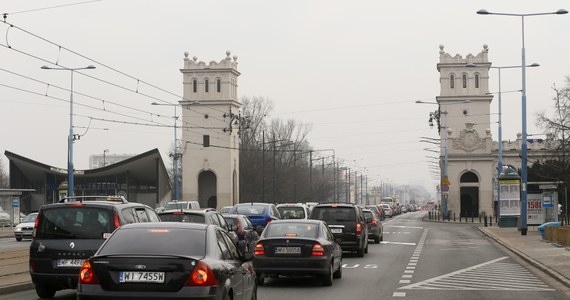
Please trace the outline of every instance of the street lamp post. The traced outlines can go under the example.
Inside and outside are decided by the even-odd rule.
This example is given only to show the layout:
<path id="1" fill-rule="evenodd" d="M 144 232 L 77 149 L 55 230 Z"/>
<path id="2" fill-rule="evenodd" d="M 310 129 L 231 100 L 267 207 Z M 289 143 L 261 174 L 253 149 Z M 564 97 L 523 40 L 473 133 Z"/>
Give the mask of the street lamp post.
<path id="1" fill-rule="evenodd" d="M 555 12 L 521 14 L 488 12 L 487 10 L 482 9 L 476 12 L 482 15 L 497 15 L 521 17 L 522 39 L 521 57 L 522 75 L 522 93 L 521 100 L 522 122 L 521 160 L 521 235 L 527 235 L 528 226 L 527 225 L 527 179 L 527 131 L 526 90 L 526 65 L 524 31 L 525 33 L 524 24 L 524 17 L 529 16 L 533 16 L 557 14 L 561 15 L 569 12 L 564 9 L 560 9 Z"/>
<path id="2" fill-rule="evenodd" d="M 176 108 L 179 104 L 174 104 L 162 103 L 152 102 L 151 105 L 155 105 L 174 106 L 174 117 L 173 115 L 174 123 L 174 154 L 172 155 L 173 159 L 174 193 L 173 199 L 180 200 L 179 183 L 179 164 L 178 162 L 181 155 L 178 151 L 177 132 L 177 123 L 178 117 Z"/>
<path id="3" fill-rule="evenodd" d="M 85 67 L 73 68 L 67 68 L 63 67 L 55 68 L 45 65 L 41 67 L 41 69 L 52 70 L 61 70 L 70 71 L 71 76 L 70 93 L 70 105 L 69 124 L 68 147 L 68 152 L 67 175 L 68 186 L 67 197 L 74 197 L 74 175 L 73 152 L 73 145 L 75 138 L 73 127 L 73 77 L 74 71 L 88 69 L 95 69 L 95 66 L 91 65 Z"/>
<path id="4" fill-rule="evenodd" d="M 449 132 L 448 123 L 448 115 L 447 106 L 454 104 L 461 104 L 470 103 L 470 100 L 465 100 L 461 101 L 457 101 L 448 103 L 443 103 L 444 111 L 438 110 L 434 113 L 430 113 L 430 119 L 429 121 L 430 127 L 433 127 L 433 119 L 437 119 L 439 125 L 439 119 L 441 114 L 445 114 L 445 119 L 444 126 L 437 129 L 444 128 L 444 161 L 443 174 L 441 182 L 442 186 L 442 195 L 443 209 L 442 213 L 444 218 L 447 217 L 448 211 L 448 189 L 449 185 L 448 170 L 448 130 Z M 418 100 L 414 103 L 423 104 L 440 104 L 437 102 L 431 102 Z"/>

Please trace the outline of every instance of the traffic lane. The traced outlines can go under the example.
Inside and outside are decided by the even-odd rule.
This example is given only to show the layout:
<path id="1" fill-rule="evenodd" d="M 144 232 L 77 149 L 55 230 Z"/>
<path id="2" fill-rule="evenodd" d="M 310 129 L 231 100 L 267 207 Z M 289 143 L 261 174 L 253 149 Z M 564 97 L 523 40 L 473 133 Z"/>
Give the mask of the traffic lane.
<path id="1" fill-rule="evenodd" d="M 384 242 L 380 244 L 369 244 L 369 253 L 360 259 L 353 253 L 343 252 L 343 278 L 335 279 L 331 287 L 324 287 L 316 277 L 288 277 L 268 278 L 263 286 L 258 287 L 258 293 L 259 299 L 290 299 L 295 296 L 304 299 L 314 298 L 319 299 L 387 299 L 392 297 L 393 290 L 398 287 L 399 278 L 393 274 L 402 271 L 408 262 L 418 240 L 421 236 L 421 230 L 413 229 L 407 234 L 388 234 L 384 236 Z M 397 217 L 387 224 L 400 226 Z"/>
<path id="2" fill-rule="evenodd" d="M 566 297 L 510 258 L 503 250 L 490 241 L 478 230 L 476 225 L 431 223 L 425 222 L 425 228 L 427 232 L 424 244 L 420 251 L 415 251 L 405 272 L 401 273 L 402 283 L 399 288 L 394 291 L 394 295 L 404 296 L 409 299 L 566 299 Z"/>
<path id="3" fill-rule="evenodd" d="M 28 290 L 10 294 L 0 295 L 0 300 L 42 300 L 37 295 L 34 289 Z M 76 290 L 62 290 L 57 292 L 56 292 L 55 296 L 51 299 L 64 300 L 69 300 L 76 299 Z"/>
<path id="4" fill-rule="evenodd" d="M 20 249 L 29 248 L 31 241 L 31 239 L 25 239 L 19 242 L 12 236 L 13 237 L 8 237 L 0 238 L 0 253 L 4 250 L 16 250 Z"/>

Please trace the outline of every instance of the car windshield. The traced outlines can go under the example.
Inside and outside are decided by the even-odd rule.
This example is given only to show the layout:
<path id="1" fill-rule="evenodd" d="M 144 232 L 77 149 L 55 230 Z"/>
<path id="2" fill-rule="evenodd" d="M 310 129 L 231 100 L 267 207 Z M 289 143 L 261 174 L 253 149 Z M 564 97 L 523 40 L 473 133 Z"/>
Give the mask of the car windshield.
<path id="1" fill-rule="evenodd" d="M 305 210 L 302 208 L 304 207 L 294 206 L 291 207 L 285 206 L 281 207 L 278 207 L 277 209 L 281 215 L 282 219 L 303 219 L 306 217 L 305 214 Z"/>
<path id="2" fill-rule="evenodd" d="M 197 214 L 177 213 L 162 213 L 158 215 L 162 222 L 184 222 L 201 223 L 205 223 L 205 217 L 202 215 Z"/>
<path id="3" fill-rule="evenodd" d="M 113 215 L 113 211 L 108 209 L 78 205 L 67 205 L 46 209 L 42 211 L 42 215 L 36 231 L 36 237 L 40 239 L 42 238 L 57 239 L 102 239 L 106 233 L 112 233 L 114 230 Z"/>
<path id="4" fill-rule="evenodd" d="M 328 223 L 333 222 L 354 222 L 356 218 L 355 217 L 355 212 L 354 208 L 348 207 L 324 207 L 316 207 L 313 209 L 312 216 L 315 220 L 316 219 L 322 220 Z"/>
<path id="5" fill-rule="evenodd" d="M 129 228 L 116 231 L 100 249 L 99 255 L 127 254 L 131 255 L 135 254 L 150 255 L 176 255 L 202 257 L 205 255 L 206 233 L 204 230 L 183 228 L 157 228 L 146 227 L 142 228 Z"/>
<path id="6" fill-rule="evenodd" d="M 172 210 L 177 209 L 175 210 L 185 209 L 189 208 L 187 202 L 170 202 L 172 203 L 167 203 L 167 204 L 164 208 L 164 210 Z"/>
<path id="7" fill-rule="evenodd" d="M 22 221 L 22 223 L 35 222 L 36 219 L 38 214 L 36 213 L 31 213 L 27 215 L 26 215 Z"/>
<path id="8" fill-rule="evenodd" d="M 256 204 L 251 205 L 247 204 L 249 205 L 241 205 L 234 207 L 236 208 L 235 212 L 236 214 L 251 215 L 260 215 L 264 214 L 264 213 L 267 208 L 267 206 L 261 205 L 254 205 Z"/>
<path id="9" fill-rule="evenodd" d="M 270 223 L 266 231 L 265 237 L 303 237 L 316 238 L 318 225 L 317 224 L 299 223 Z"/>

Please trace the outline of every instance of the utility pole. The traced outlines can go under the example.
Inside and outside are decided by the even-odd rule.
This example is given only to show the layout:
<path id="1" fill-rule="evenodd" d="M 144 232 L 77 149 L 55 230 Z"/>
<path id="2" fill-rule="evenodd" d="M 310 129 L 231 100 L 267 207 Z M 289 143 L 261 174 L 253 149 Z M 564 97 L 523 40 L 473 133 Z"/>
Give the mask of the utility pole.
<path id="1" fill-rule="evenodd" d="M 361 204 L 364 203 L 363 198 L 363 176 L 361 172 L 360 179 L 360 185 L 361 183 L 360 188 L 361 191 L 360 196 L 361 194 L 360 198 Z"/>
<path id="2" fill-rule="evenodd" d="M 265 132 L 263 129 L 262 134 L 262 202 L 266 202 L 265 197 L 265 172 L 264 174 L 265 168 Z"/>
<path id="3" fill-rule="evenodd" d="M 309 173 L 309 194 L 311 197 L 312 199 L 312 152 L 314 151 L 310 150 L 309 152 L 310 156 Z"/>
<path id="4" fill-rule="evenodd" d="M 273 138 L 273 203 L 276 203 L 276 146 L 275 135 Z"/>

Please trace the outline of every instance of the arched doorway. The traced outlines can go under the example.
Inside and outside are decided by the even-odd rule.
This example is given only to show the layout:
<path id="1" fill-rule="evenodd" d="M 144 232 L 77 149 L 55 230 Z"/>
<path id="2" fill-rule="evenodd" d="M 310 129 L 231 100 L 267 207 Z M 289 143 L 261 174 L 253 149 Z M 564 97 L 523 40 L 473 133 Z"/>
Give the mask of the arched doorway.
<path id="1" fill-rule="evenodd" d="M 200 207 L 205 208 L 217 208 L 217 179 L 215 174 L 211 171 L 204 171 L 199 174 L 198 179 L 198 200 L 200 204 Z"/>
<path id="2" fill-rule="evenodd" d="M 479 213 L 479 178 L 475 173 L 471 172 L 466 172 L 461 176 L 460 181 L 460 217 L 478 217 Z"/>

